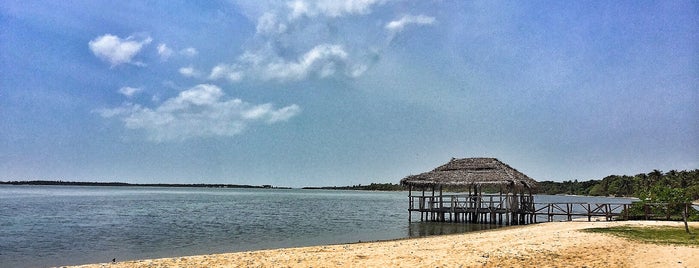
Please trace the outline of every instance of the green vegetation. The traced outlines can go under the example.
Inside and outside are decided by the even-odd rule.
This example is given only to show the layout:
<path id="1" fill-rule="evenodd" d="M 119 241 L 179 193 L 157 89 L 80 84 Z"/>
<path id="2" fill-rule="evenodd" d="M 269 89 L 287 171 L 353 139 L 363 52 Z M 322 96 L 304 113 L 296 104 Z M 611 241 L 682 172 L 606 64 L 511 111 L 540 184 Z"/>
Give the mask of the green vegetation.
<path id="1" fill-rule="evenodd" d="M 675 227 L 642 227 L 621 226 L 617 227 L 584 229 L 584 231 L 595 233 L 606 233 L 648 243 L 663 244 L 671 244 L 682 245 L 699 246 L 699 239 L 696 228 L 692 228 L 692 234 L 687 234 L 683 228 Z"/>
<path id="2" fill-rule="evenodd" d="M 538 194 L 562 194 L 604 196 L 631 197 L 650 198 L 661 189 L 682 189 L 682 195 L 687 197 L 690 200 L 699 200 L 699 169 L 689 171 L 680 171 L 672 170 L 666 173 L 656 170 L 646 174 L 642 173 L 634 176 L 622 175 L 611 175 L 599 180 L 580 181 L 576 180 L 572 181 L 555 182 L 551 181 L 543 181 L 539 182 Z"/>
<path id="3" fill-rule="evenodd" d="M 540 182 L 538 192 L 546 194 L 569 194 L 599 196 L 638 197 L 640 201 L 634 203 L 625 214 L 630 219 L 683 220 L 687 226 L 686 222 L 699 220 L 699 213 L 686 204 L 699 199 L 699 168 L 691 171 L 680 171 L 672 170 L 666 173 L 656 170 L 646 174 L 638 174 L 634 176 L 620 175 L 607 176 L 601 180 L 592 180 L 584 182 L 573 181 L 555 182 L 548 181 Z M 686 226 L 685 230 L 688 234 L 690 230 Z"/>

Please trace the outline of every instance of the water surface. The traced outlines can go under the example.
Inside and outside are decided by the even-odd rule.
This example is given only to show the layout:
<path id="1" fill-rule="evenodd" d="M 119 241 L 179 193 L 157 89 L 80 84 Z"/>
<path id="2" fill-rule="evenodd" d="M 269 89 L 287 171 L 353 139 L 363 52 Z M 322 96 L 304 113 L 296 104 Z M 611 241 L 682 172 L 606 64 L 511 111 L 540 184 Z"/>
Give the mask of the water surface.
<path id="1" fill-rule="evenodd" d="M 382 240 L 473 231 L 497 227 L 490 225 L 448 224 L 407 222 L 407 192 L 374 192 L 358 191 L 198 188 L 47 186 L 14 186 L 2 185 L 0 189 L 0 267 L 40 267 L 79 264 L 123 260 L 180 256 L 275 248 Z M 560 198 L 568 200 L 574 197 L 540 196 L 544 200 Z"/>
<path id="2" fill-rule="evenodd" d="M 419 223 L 409 224 L 407 220 L 407 192 L 376 192 L 312 190 L 177 188 L 131 187 L 30 186 L 0 186 L 0 267 L 33 267 L 105 262 L 115 258 L 119 260 L 166 257 L 262 249 L 404 238 L 412 235 L 425 235 L 464 231 L 463 228 L 421 228 Z M 470 229 L 487 228 L 477 226 Z"/>

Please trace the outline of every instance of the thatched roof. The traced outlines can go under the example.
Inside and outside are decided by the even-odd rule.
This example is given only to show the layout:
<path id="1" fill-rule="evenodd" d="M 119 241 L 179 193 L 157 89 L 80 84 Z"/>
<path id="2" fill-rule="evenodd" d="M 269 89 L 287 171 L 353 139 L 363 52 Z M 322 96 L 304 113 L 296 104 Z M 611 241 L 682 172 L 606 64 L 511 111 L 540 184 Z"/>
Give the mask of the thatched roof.
<path id="1" fill-rule="evenodd" d="M 419 187 L 440 185 L 445 186 L 487 185 L 508 185 L 513 184 L 514 187 L 536 188 L 536 181 L 506 164 L 495 158 L 464 158 L 460 159 L 452 158 L 449 162 L 430 171 L 416 175 L 409 176 L 401 180 L 401 185 L 410 185 Z"/>

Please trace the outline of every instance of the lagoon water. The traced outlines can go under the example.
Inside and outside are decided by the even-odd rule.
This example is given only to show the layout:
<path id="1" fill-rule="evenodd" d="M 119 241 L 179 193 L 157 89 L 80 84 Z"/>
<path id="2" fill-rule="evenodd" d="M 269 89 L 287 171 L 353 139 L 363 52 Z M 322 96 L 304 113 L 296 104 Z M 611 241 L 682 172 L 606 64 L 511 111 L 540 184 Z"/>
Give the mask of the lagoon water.
<path id="1" fill-rule="evenodd" d="M 168 257 L 263 249 L 382 240 L 473 231 L 497 227 L 488 225 L 419 223 L 407 221 L 407 192 L 377 192 L 357 191 L 201 188 L 43 186 L 13 186 L 1 185 L 0 190 L 0 267 L 42 267 L 89 263 L 136 259 Z M 615 202 L 630 203 L 629 199 L 618 199 L 558 196 L 536 196 L 535 202 Z"/>

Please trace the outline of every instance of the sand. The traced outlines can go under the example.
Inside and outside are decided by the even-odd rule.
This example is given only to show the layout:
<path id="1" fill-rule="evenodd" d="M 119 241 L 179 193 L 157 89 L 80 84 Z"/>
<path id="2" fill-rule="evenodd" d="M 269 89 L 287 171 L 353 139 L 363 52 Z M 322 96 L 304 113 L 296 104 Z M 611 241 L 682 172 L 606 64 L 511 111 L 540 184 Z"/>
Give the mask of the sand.
<path id="1" fill-rule="evenodd" d="M 580 232 L 586 228 L 618 226 L 622 225 L 641 226 L 667 225 L 681 227 L 683 223 L 679 222 L 634 221 L 622 222 L 577 222 L 554 222 L 504 228 L 480 232 L 391 241 L 281 249 L 194 256 L 83 265 L 74 267 L 274 267 L 699 267 L 699 247 L 647 244 L 605 234 Z M 691 223 L 692 228 L 699 228 L 699 223 Z"/>

